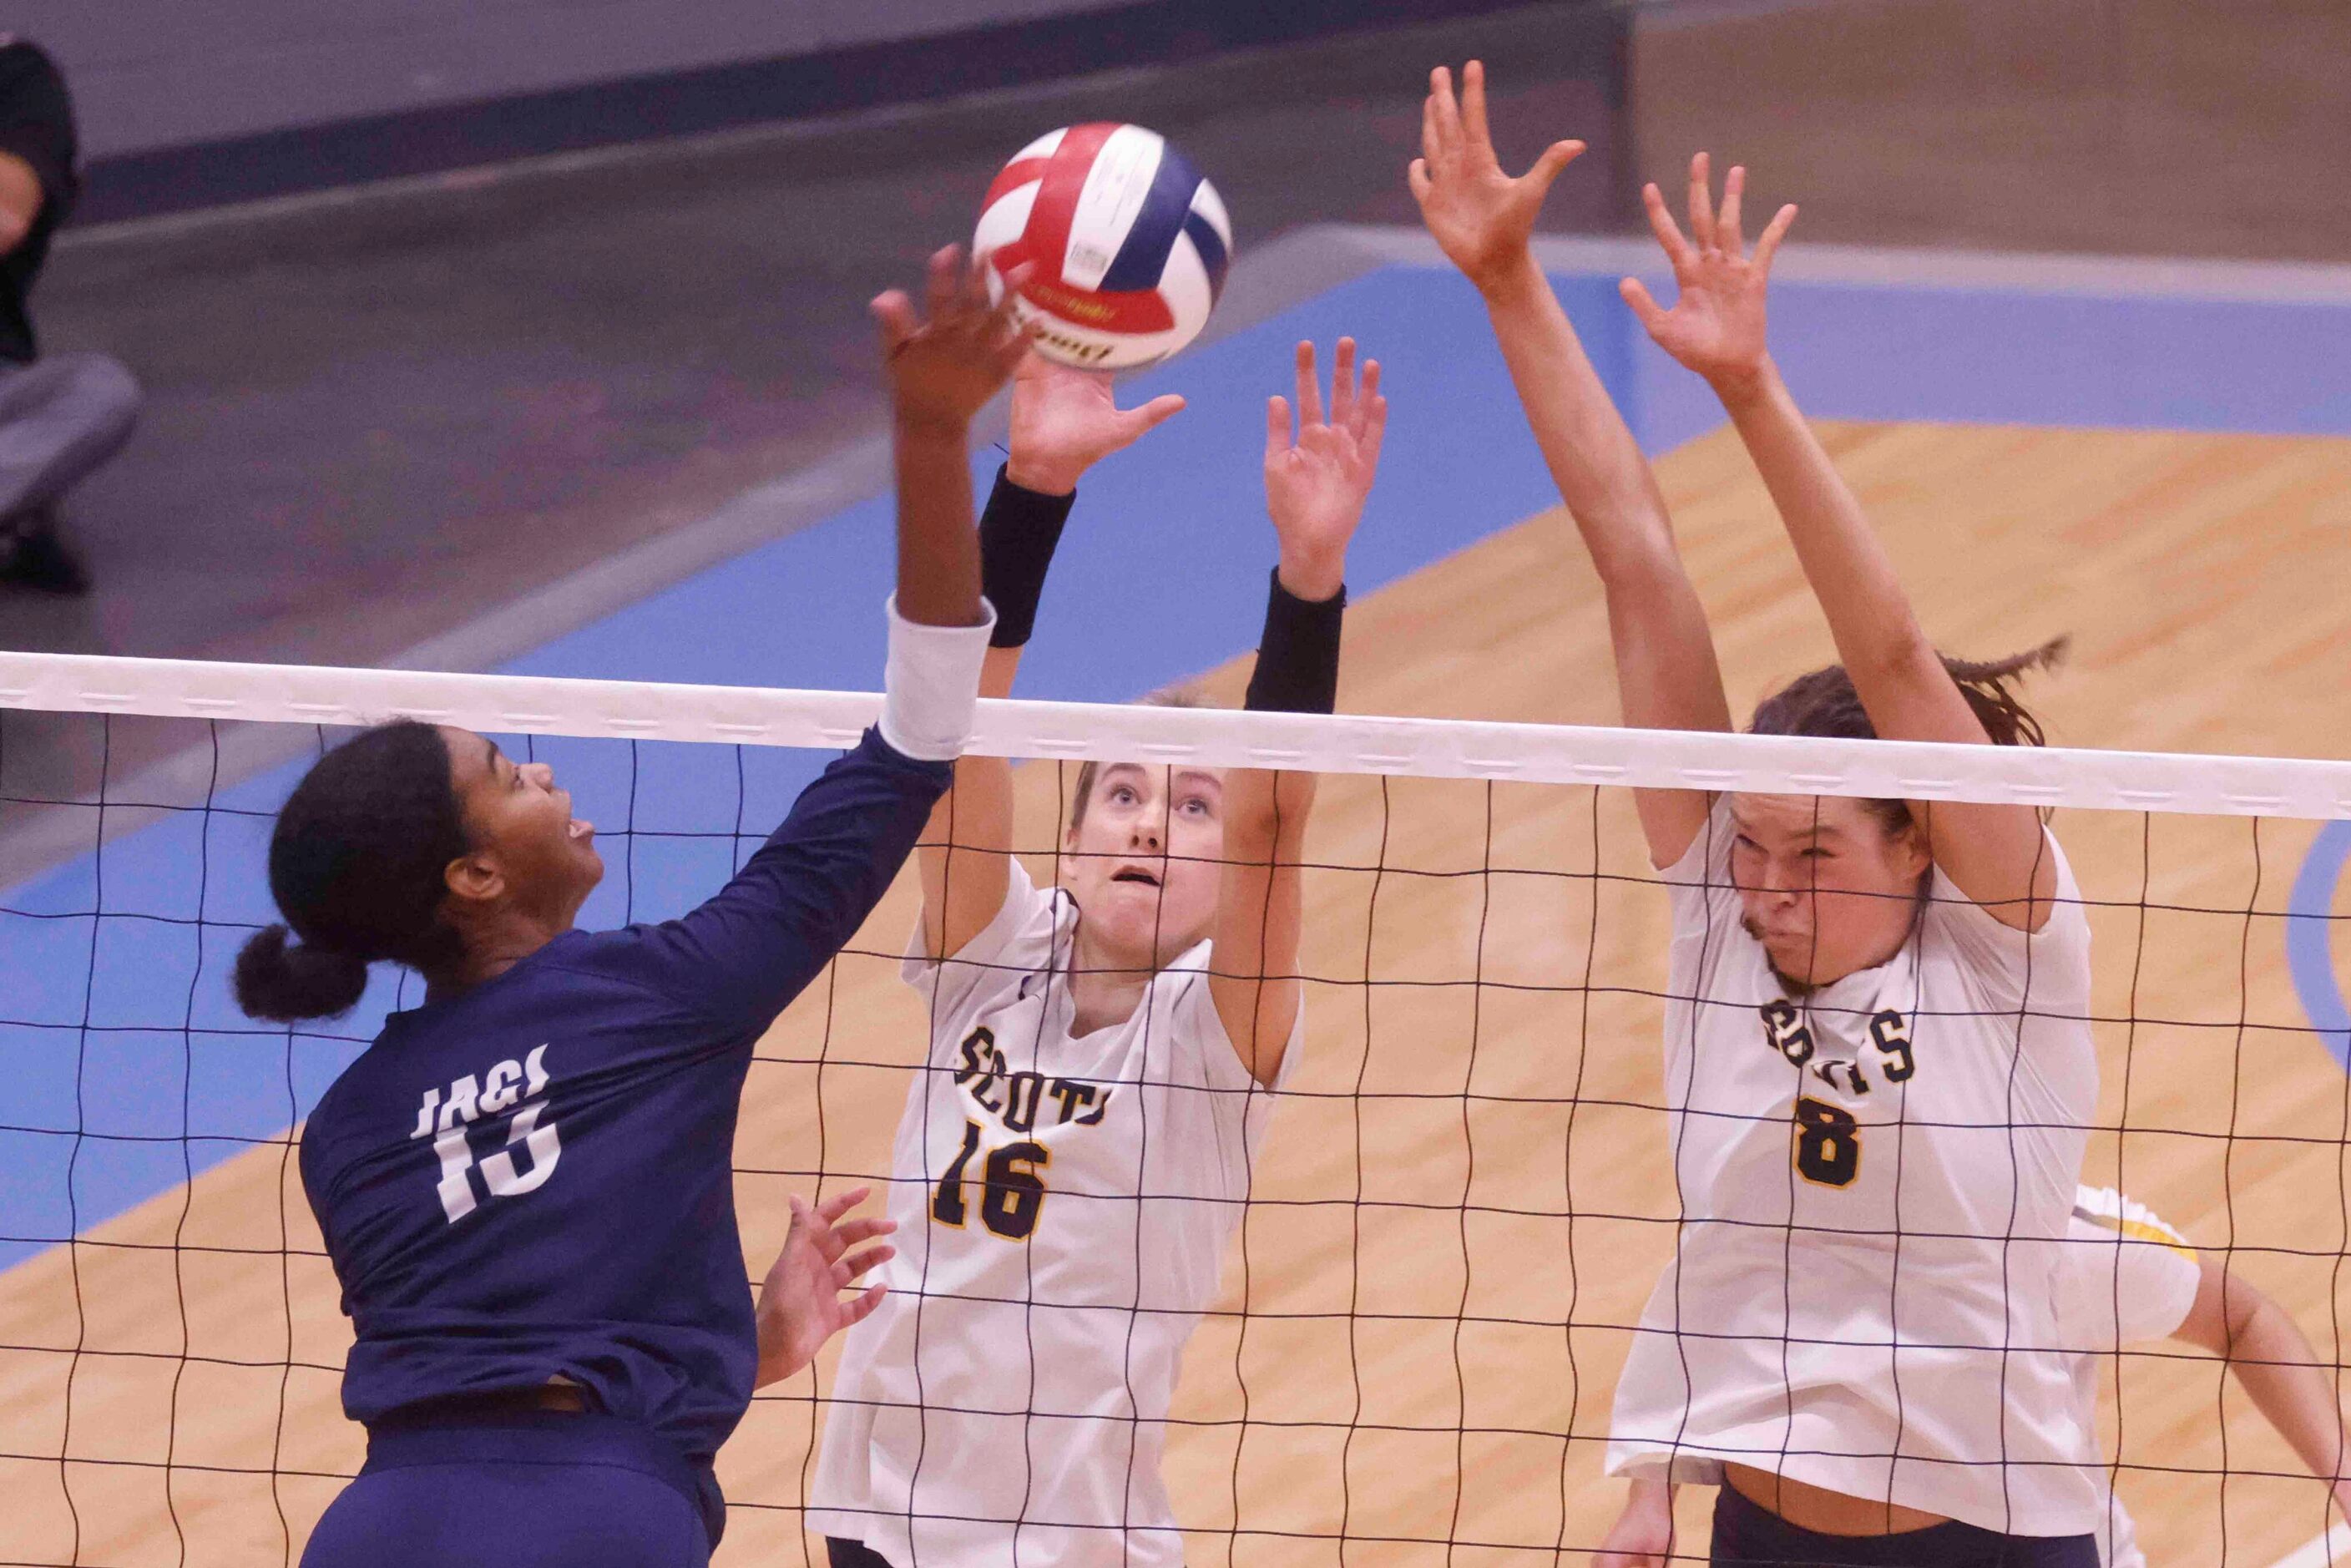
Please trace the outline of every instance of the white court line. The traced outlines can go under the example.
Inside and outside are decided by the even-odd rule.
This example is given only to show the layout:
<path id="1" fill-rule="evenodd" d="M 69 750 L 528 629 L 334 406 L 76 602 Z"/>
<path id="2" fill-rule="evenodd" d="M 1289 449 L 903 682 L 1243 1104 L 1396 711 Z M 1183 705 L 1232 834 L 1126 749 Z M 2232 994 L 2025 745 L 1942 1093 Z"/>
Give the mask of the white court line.
<path id="1" fill-rule="evenodd" d="M 2351 1522 L 2336 1524 L 2324 1535 L 2310 1542 L 2273 1564 L 2271 1568 L 2332 1568 L 2335 1563 L 2351 1563 Z"/>

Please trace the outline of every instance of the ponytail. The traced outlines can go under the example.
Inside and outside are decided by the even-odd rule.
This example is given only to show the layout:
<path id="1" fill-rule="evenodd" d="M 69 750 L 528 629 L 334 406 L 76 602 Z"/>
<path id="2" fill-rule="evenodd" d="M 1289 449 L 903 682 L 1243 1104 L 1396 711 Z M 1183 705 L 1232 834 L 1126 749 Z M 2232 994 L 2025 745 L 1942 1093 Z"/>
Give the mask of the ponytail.
<path id="1" fill-rule="evenodd" d="M 237 1004 L 250 1016 L 281 1022 L 340 1015 L 357 1004 L 365 990 L 370 963 L 385 959 L 423 970 L 460 957 L 461 943 L 441 916 L 447 865 L 471 848 L 451 776 L 449 750 L 436 728 L 402 719 L 364 732 L 320 758 L 295 789 L 278 815 L 269 850 L 269 888 L 286 921 L 256 934 L 239 954 L 234 978 Z"/>
<path id="2" fill-rule="evenodd" d="M 2030 651 L 1995 661 L 1976 662 L 1941 656 L 1944 664 L 1995 745 L 2045 745 L 2045 735 L 2038 718 L 2025 707 L 2012 687 L 2015 681 L 2025 674 L 2053 669 L 2063 661 L 2070 643 L 2070 637 L 2061 635 Z"/>
<path id="3" fill-rule="evenodd" d="M 338 1016 L 350 1010 L 363 996 L 369 977 L 369 962 L 354 955 L 312 945 L 288 946 L 291 934 L 287 925 L 276 923 L 250 937 L 237 956 L 233 985 L 238 1007 L 251 1018 L 283 1022 Z"/>
<path id="4" fill-rule="evenodd" d="M 2064 657 L 2071 639 L 2062 635 L 2024 653 L 1992 661 L 1970 661 L 1938 655 L 1994 745 L 2044 745 L 2044 728 L 2018 695 L 2014 686 L 2025 674 L 2054 668 Z M 1750 733 L 1874 740 L 1879 737 L 1845 668 L 1833 664 L 1798 677 L 1758 705 L 1750 725 Z M 1867 801 L 1889 832 L 1897 831 L 1911 821 L 1907 807 L 1900 800 Z"/>

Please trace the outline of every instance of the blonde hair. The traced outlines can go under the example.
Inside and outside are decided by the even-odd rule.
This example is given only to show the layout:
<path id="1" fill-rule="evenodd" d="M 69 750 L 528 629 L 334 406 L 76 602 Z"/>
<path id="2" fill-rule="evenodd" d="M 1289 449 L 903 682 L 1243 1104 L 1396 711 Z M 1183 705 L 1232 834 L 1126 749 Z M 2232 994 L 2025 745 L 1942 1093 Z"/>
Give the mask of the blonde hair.
<path id="1" fill-rule="evenodd" d="M 1155 691 L 1139 699 L 1137 705 L 1185 710 L 1199 710 L 1215 706 L 1197 686 L 1187 684 Z M 1088 759 L 1081 764 L 1076 779 L 1066 831 L 1070 834 L 1077 833 L 1082 823 L 1101 766 L 1095 759 Z"/>

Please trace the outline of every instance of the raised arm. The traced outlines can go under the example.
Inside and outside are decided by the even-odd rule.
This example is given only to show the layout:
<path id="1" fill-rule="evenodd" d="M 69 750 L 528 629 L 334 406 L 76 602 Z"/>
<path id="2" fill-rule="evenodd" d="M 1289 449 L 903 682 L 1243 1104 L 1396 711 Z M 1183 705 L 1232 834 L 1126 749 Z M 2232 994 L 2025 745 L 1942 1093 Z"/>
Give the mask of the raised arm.
<path id="1" fill-rule="evenodd" d="M 1376 474 L 1387 413 L 1377 361 L 1366 361 L 1358 380 L 1353 340 L 1342 338 L 1337 348 L 1329 417 L 1325 419 L 1311 343 L 1299 344 L 1296 363 L 1296 434 L 1290 402 L 1277 395 L 1269 401 L 1265 474 L 1269 507 L 1280 546 L 1266 621 L 1245 706 L 1253 710 L 1329 713 L 1334 710 L 1346 551 Z M 1302 913 L 1301 859 L 1316 787 L 1313 775 L 1237 768 L 1224 790 L 1225 863 L 1215 920 L 1209 984 L 1212 1002 L 1244 1066 L 1261 1083 L 1273 1082 L 1299 1014 L 1302 987 L 1298 976 Z"/>
<path id="2" fill-rule="evenodd" d="M 1874 729 L 1889 739 L 1990 744 L 1988 733 L 1925 632 L 1861 507 L 1797 407 L 1768 351 L 1764 306 L 1770 265 L 1797 211 L 1783 205 L 1748 256 L 1740 228 L 1744 169 L 1730 170 L 1719 212 L 1712 200 L 1707 156 L 1692 161 L 1689 186 L 1690 236 L 1684 237 L 1654 183 L 1644 192 L 1651 225 L 1673 266 L 1679 297 L 1670 311 L 1660 308 L 1637 280 L 1624 280 L 1623 294 L 1659 347 L 1708 381 L 1723 403 L 1767 486 Z M 2038 931 L 2050 912 L 2056 875 L 2037 813 L 2030 807 L 1913 802 L 1935 861 L 1967 896 L 2012 928 Z"/>
<path id="3" fill-rule="evenodd" d="M 1031 352 L 1015 374 L 1008 461 L 1000 471 L 978 531 L 982 577 L 998 618 L 981 674 L 978 694 L 986 697 L 1009 696 L 1055 548 L 1082 474 L 1101 458 L 1131 444 L 1186 406 L 1182 397 L 1165 394 L 1133 410 L 1117 409 L 1110 375 L 1061 367 Z M 956 953 L 992 922 L 1006 897 L 1014 829 L 1011 765 L 1003 758 L 965 757 L 956 764 L 954 787 L 934 810 L 919 852 L 925 949 L 936 957 Z"/>
<path id="4" fill-rule="evenodd" d="M 2335 1367 L 2322 1359 L 2290 1315 L 2278 1303 L 2210 1257 L 2199 1259 L 2202 1277 L 2194 1304 L 2174 1336 L 2222 1356 L 2265 1418 L 2286 1440 L 2314 1476 L 2329 1484 L 2336 1507 L 2351 1520 L 2351 1479 L 2346 1477 L 2346 1460 L 2351 1458 L 2351 1436 L 2346 1433 L 2335 1385 Z"/>
<path id="5" fill-rule="evenodd" d="M 1663 498 L 1643 454 L 1586 355 L 1531 252 L 1532 227 L 1551 183 L 1584 149 L 1576 141 L 1552 143 L 1527 174 L 1512 180 L 1499 167 L 1489 131 L 1483 66 L 1472 60 L 1464 69 L 1461 99 L 1457 104 L 1448 70 L 1437 68 L 1424 109 L 1423 157 L 1412 163 L 1409 181 L 1428 228 L 1445 253 L 1479 290 L 1538 445 L 1603 582 L 1625 723 L 1642 727 L 1723 730 L 1732 726 L 1705 612 L 1677 553 Z M 1709 805 L 1705 795 L 1687 791 L 1637 791 L 1636 804 L 1655 863 L 1678 862 L 1704 824 Z"/>
<path id="6" fill-rule="evenodd" d="M 894 289 L 874 299 L 893 398 L 897 497 L 897 577 L 891 603 L 884 707 L 876 729 L 800 793 L 786 821 L 717 894 L 679 919 L 636 930 L 632 952 L 651 980 L 690 997 L 705 1012 L 741 1026 L 763 1029 L 837 953 L 887 890 L 910 852 L 968 734 L 989 619 L 982 598 L 967 449 L 969 420 L 1008 376 L 1026 348 L 1007 306 L 990 307 L 984 284 L 952 246 L 931 258 L 926 320 Z"/>
<path id="7" fill-rule="evenodd" d="M 871 309 L 880 327 L 893 406 L 893 444 L 897 519 L 897 612 L 917 625 L 970 627 L 985 622 L 968 462 L 969 422 L 1002 385 L 1027 350 L 1006 307 L 990 308 L 981 268 L 964 266 L 958 246 L 948 246 L 931 256 L 926 283 L 929 319 L 920 319 L 904 293 L 893 289 L 874 298 Z"/>

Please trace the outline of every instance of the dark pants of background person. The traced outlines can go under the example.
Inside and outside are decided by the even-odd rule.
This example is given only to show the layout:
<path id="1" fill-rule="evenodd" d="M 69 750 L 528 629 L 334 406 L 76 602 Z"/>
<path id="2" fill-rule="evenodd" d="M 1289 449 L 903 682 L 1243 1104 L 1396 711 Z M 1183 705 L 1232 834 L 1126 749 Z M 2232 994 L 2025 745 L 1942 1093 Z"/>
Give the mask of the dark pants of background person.
<path id="1" fill-rule="evenodd" d="M 371 1430 L 367 1464 L 323 1514 L 300 1560 L 304 1568 L 707 1568 L 712 1545 L 693 1469 L 645 1427 L 607 1415 L 516 1412 L 465 1424 Z"/>
<path id="2" fill-rule="evenodd" d="M 2094 1536 L 2057 1537 L 2010 1536 L 1956 1521 L 1921 1530 L 1876 1536 L 1852 1537 L 1820 1534 L 1790 1524 L 1726 1485 L 1718 1490 L 1709 1562 L 1713 1568 L 2099 1568 Z"/>
<path id="3" fill-rule="evenodd" d="M 0 528 L 54 507 L 70 488 L 116 454 L 131 434 L 141 398 L 138 384 L 123 365 L 94 352 L 48 356 L 28 364 L 0 363 Z"/>

